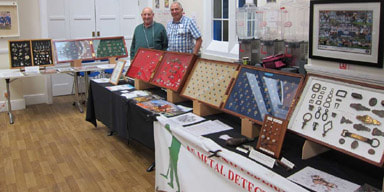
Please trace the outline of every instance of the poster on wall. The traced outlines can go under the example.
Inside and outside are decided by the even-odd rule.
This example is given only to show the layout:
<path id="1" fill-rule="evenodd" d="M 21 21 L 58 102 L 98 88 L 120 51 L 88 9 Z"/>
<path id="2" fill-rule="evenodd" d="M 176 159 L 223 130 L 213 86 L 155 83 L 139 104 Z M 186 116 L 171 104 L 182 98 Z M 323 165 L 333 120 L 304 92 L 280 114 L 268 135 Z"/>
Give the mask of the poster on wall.
<path id="1" fill-rule="evenodd" d="M 0 37 L 12 37 L 19 36 L 19 29 L 18 12 L 17 3 L 15 2 L 0 2 Z"/>
<path id="2" fill-rule="evenodd" d="M 311 1 L 310 6 L 311 15 L 310 22 L 310 35 L 309 58 L 333 61 L 341 63 L 348 63 L 381 68 L 383 65 L 381 33 L 380 26 L 383 23 L 382 18 L 382 3 L 378 0 L 351 0 L 342 2 L 326 1 Z"/>

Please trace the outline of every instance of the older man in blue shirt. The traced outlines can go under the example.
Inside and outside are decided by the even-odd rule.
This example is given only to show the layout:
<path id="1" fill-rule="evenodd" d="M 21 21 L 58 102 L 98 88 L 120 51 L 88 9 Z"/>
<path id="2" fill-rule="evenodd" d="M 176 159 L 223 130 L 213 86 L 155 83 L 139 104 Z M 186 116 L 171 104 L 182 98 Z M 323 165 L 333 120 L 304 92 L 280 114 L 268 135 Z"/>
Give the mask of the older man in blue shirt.
<path id="1" fill-rule="evenodd" d="M 197 27 L 196 23 L 191 19 L 183 15 L 183 10 L 182 5 L 178 2 L 173 2 L 170 8 L 173 19 L 172 21 L 168 22 L 167 26 L 168 46 L 168 51 L 192 53 L 197 55 L 200 49 L 202 42 L 201 34 Z"/>

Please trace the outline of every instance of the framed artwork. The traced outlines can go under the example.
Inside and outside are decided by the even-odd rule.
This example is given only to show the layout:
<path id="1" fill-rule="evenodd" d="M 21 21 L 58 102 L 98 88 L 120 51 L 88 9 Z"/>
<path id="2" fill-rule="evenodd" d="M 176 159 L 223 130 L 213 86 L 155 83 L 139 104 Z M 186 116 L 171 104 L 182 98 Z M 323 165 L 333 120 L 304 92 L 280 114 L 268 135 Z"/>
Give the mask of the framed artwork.
<path id="1" fill-rule="evenodd" d="M 384 87 L 381 87 L 367 84 L 329 77 L 309 74 L 306 78 L 305 86 L 298 102 L 292 114 L 288 127 L 291 130 L 308 139 L 363 160 L 372 164 L 382 167 L 384 160 L 384 99 Z"/>
<path id="2" fill-rule="evenodd" d="M 165 52 L 165 53 L 160 63 L 155 71 L 155 73 L 151 81 L 152 84 L 165 88 L 170 89 L 176 92 L 179 92 L 183 85 L 189 72 L 193 65 L 195 60 L 195 56 L 193 54 L 187 53 L 169 52 Z"/>
<path id="3" fill-rule="evenodd" d="M 242 66 L 235 82 L 231 88 L 228 98 L 224 106 L 223 110 L 234 115 L 247 118 L 261 125 L 263 122 L 265 115 L 268 115 L 285 120 L 289 118 L 292 107 L 296 101 L 298 94 L 303 82 L 303 75 L 268 69 L 246 66 Z"/>
<path id="4" fill-rule="evenodd" d="M 213 107 L 220 108 L 224 101 L 225 96 L 227 93 L 231 84 L 236 77 L 236 72 L 240 65 L 230 63 L 211 60 L 203 59 L 198 59 L 195 63 L 187 80 L 181 92 L 181 95 L 191 99 L 200 101 Z"/>
<path id="5" fill-rule="evenodd" d="M 333 61 L 343 63 L 348 63 L 381 68 L 383 67 L 383 30 L 381 30 L 383 24 L 383 3 L 379 0 L 352 0 L 342 1 L 319 0 L 310 2 L 310 30 L 309 53 L 309 57 L 313 59 L 317 59 Z"/>
<path id="6" fill-rule="evenodd" d="M 160 62 L 161 61 L 164 54 L 164 51 L 151 49 L 141 48 L 139 48 L 126 74 L 126 76 L 133 78 L 142 80 L 146 82 L 150 81 L 155 70 L 157 66 Z"/>
<path id="7" fill-rule="evenodd" d="M 13 37 L 20 36 L 19 25 L 19 20 L 17 3 L 16 2 L 2 1 L 0 3 L 0 37 Z"/>
<path id="8" fill-rule="evenodd" d="M 95 53 L 95 59 L 105 59 L 109 57 L 118 57 L 116 58 L 123 57 L 127 57 L 128 55 L 127 49 L 125 43 L 124 37 L 122 36 L 120 37 L 112 37 L 100 38 L 94 39 L 92 40 Z"/>
<path id="9" fill-rule="evenodd" d="M 11 68 L 22 68 L 26 67 L 33 66 L 33 63 L 31 51 L 31 41 L 29 40 L 16 40 L 12 41 L 9 41 L 9 52 L 10 62 Z"/>
<path id="10" fill-rule="evenodd" d="M 50 39 L 39 39 L 37 40 L 31 40 L 33 61 L 33 65 L 36 66 L 47 66 L 54 65 L 53 50 L 52 44 L 52 40 Z"/>
<path id="11" fill-rule="evenodd" d="M 117 85 L 119 81 L 120 77 L 126 63 L 126 61 L 119 60 L 119 62 L 118 60 L 114 69 L 110 78 L 110 83 L 114 84 L 112 85 Z"/>
<path id="12" fill-rule="evenodd" d="M 55 50 L 57 63 L 63 63 L 70 62 L 76 60 L 93 60 L 94 58 L 92 42 L 90 39 L 80 39 L 76 40 L 57 40 L 53 41 Z"/>

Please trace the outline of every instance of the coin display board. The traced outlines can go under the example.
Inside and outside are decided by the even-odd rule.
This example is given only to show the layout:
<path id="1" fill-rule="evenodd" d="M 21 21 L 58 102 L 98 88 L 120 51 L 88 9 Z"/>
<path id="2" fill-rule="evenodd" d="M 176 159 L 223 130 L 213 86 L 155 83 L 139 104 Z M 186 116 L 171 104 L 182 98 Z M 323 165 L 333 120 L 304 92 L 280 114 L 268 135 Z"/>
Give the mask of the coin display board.
<path id="1" fill-rule="evenodd" d="M 230 85 L 236 77 L 236 72 L 240 65 L 230 63 L 210 60 L 202 59 L 198 59 L 195 63 L 181 93 L 182 96 L 195 100 L 201 101 L 201 102 L 217 108 L 220 108 L 223 103 L 225 96 L 229 89 Z"/>
<path id="2" fill-rule="evenodd" d="M 125 43 L 124 37 L 122 36 L 120 37 L 109 37 L 93 39 L 93 46 L 95 51 L 95 55 L 96 59 L 104 59 L 110 57 L 118 57 L 116 58 L 123 57 L 127 57 L 128 55 L 127 49 Z"/>
<path id="3" fill-rule="evenodd" d="M 43 39 L 39 40 L 31 40 L 32 44 L 32 48 L 33 62 L 34 65 L 43 66 L 52 65 L 54 64 L 53 53 L 52 41 L 49 39 Z"/>
<path id="4" fill-rule="evenodd" d="M 76 60 L 93 60 L 94 58 L 92 42 L 90 39 L 80 39 L 76 40 L 57 40 L 53 41 L 55 50 L 57 63 L 63 63 L 70 62 Z"/>
<path id="5" fill-rule="evenodd" d="M 49 66 L 54 64 L 53 57 L 52 43 L 51 39 L 35 39 L 33 40 L 15 40 L 9 41 L 9 45 L 10 67 L 13 68 L 22 68 L 30 66 Z"/>
<path id="6" fill-rule="evenodd" d="M 22 68 L 30 66 L 33 66 L 32 60 L 31 47 L 31 41 L 29 40 L 16 40 L 14 41 L 9 41 L 10 65 L 11 68 Z"/>
<path id="7" fill-rule="evenodd" d="M 340 151 L 381 167 L 383 166 L 384 143 L 384 87 L 377 86 L 324 76 L 312 75 L 307 75 L 306 82 L 303 92 L 289 122 L 288 128 L 310 140 Z"/>
<path id="8" fill-rule="evenodd" d="M 256 149 L 257 149 L 274 157 L 278 159 L 279 158 L 284 139 L 287 128 L 287 121 L 285 120 L 270 116 L 271 115 L 266 115 L 262 126 L 256 147 Z"/>
<path id="9" fill-rule="evenodd" d="M 126 76 L 133 78 L 142 80 L 148 83 L 151 79 L 157 66 L 161 60 L 164 54 L 164 51 L 151 49 L 141 48 L 139 48 L 126 74 Z"/>
<path id="10" fill-rule="evenodd" d="M 246 66 L 242 66 L 237 77 L 235 82 L 232 87 L 223 109 L 225 111 L 232 114 L 249 119 L 261 125 L 265 115 L 270 115 L 278 118 L 285 119 L 289 117 L 292 107 L 296 101 L 304 79 L 302 75 L 275 70 Z"/>
<path id="11" fill-rule="evenodd" d="M 151 81 L 151 83 L 157 86 L 165 88 L 170 89 L 176 92 L 179 92 L 183 85 L 194 63 L 195 59 L 195 55 L 188 53 L 169 52 L 165 52 L 165 53 L 160 63 L 155 71 L 154 77 Z"/>

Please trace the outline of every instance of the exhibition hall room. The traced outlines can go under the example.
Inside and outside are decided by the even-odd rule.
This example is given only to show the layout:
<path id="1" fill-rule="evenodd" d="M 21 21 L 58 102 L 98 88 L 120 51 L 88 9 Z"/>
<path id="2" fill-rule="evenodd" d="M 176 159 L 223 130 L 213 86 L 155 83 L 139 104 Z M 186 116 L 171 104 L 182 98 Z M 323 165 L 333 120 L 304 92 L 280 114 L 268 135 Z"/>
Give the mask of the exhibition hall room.
<path id="1" fill-rule="evenodd" d="M 178 192 L 213 191 L 234 192 L 289 191 L 350 192 L 383 191 L 384 173 L 384 97 L 383 44 L 384 26 L 383 0 L 195 0 L 2 0 L 0 4 L 0 191 L 87 191 Z"/>

